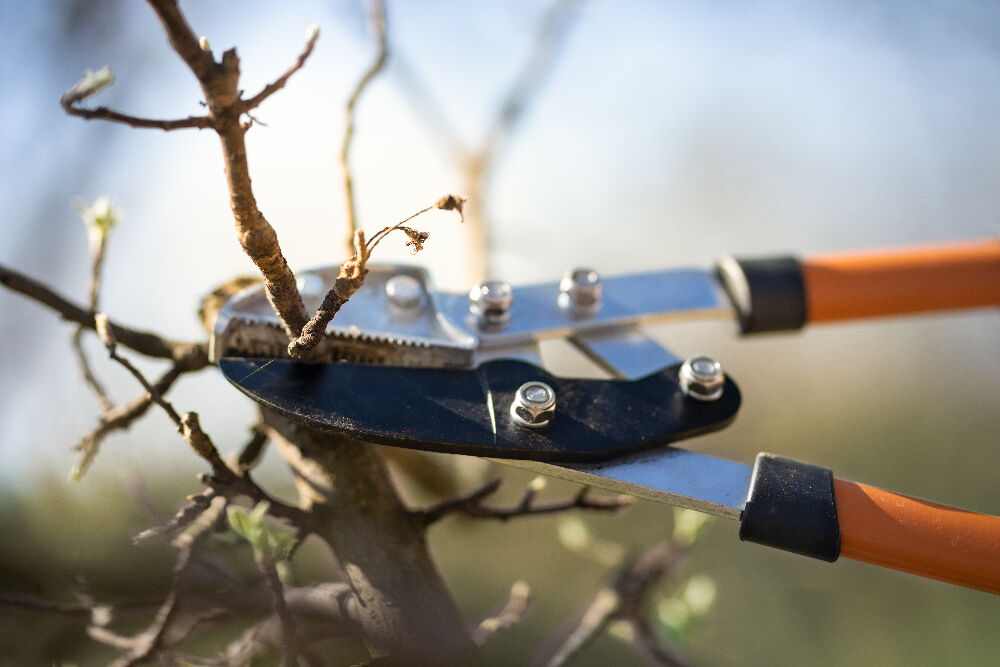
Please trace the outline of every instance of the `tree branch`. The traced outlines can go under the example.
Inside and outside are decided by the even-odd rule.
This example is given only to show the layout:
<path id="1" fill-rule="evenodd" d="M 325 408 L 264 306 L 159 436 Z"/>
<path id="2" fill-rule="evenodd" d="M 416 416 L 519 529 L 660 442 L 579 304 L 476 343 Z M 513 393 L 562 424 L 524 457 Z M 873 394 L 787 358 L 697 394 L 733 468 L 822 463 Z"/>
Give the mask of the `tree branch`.
<path id="1" fill-rule="evenodd" d="M 630 505 L 633 500 L 626 495 L 607 499 L 593 499 L 589 497 L 589 487 L 582 487 L 574 497 L 566 500 L 543 504 L 536 504 L 535 497 L 541 485 L 535 483 L 529 484 L 518 503 L 509 507 L 492 507 L 484 505 L 483 501 L 498 490 L 502 481 L 497 478 L 466 494 L 444 501 L 425 509 L 413 512 L 425 525 L 429 525 L 451 514 L 461 513 L 474 518 L 508 520 L 519 517 L 566 512 L 571 510 L 618 511 Z"/>
<path id="2" fill-rule="evenodd" d="M 110 228 L 103 230 L 95 225 L 87 230 L 91 240 L 91 260 L 90 283 L 88 304 L 90 312 L 96 312 L 98 307 L 102 269 L 107 247 L 108 232 Z M 72 346 L 76 354 L 81 371 L 85 381 L 93 390 L 105 412 L 113 409 L 114 405 L 102 384 L 94 374 L 91 367 L 82 343 L 85 328 L 79 325 L 72 338 Z"/>
<path id="3" fill-rule="evenodd" d="M 294 667 L 299 652 L 295 620 L 291 613 L 284 594 L 284 588 L 274 563 L 269 557 L 263 554 L 255 554 L 255 561 L 263 577 L 266 586 L 271 594 L 275 613 L 279 621 L 280 631 L 279 651 L 281 656 L 281 667 Z"/>
<path id="4" fill-rule="evenodd" d="M 392 664 L 468 664 L 474 647 L 468 629 L 427 551 L 423 525 L 403 506 L 390 481 L 383 461 L 373 446 L 314 431 L 267 411 L 263 415 L 276 447 L 292 468 L 300 498 L 300 506 L 315 518 L 315 534 L 331 547 L 341 565 L 343 577 L 355 594 L 346 601 L 349 615 L 358 621 L 370 652 L 376 658 L 391 658 Z"/>
<path id="5" fill-rule="evenodd" d="M 63 108 L 69 115 L 75 116 L 88 120 L 101 120 L 120 123 L 136 128 L 159 129 L 165 131 L 169 131 L 181 129 L 209 129 L 213 128 L 212 120 L 207 116 L 191 116 L 181 119 L 175 119 L 169 120 L 144 118 L 122 113 L 103 106 L 91 109 L 75 106 L 74 103 L 65 98 L 60 101 Z"/>
<path id="6" fill-rule="evenodd" d="M 550 648 L 543 647 L 534 657 L 531 664 L 558 667 L 574 656 L 604 631 L 613 620 L 625 620 L 635 631 L 635 641 L 640 651 L 658 665 L 679 666 L 686 664 L 678 652 L 655 637 L 644 618 L 644 609 L 647 595 L 657 583 L 674 572 L 684 560 L 687 549 L 672 540 L 665 540 L 655 545 L 622 569 L 613 584 L 600 590 L 579 616 L 578 622 L 567 631 L 562 631 L 563 638 L 548 643 Z"/>
<path id="7" fill-rule="evenodd" d="M 268 84 L 256 95 L 242 102 L 242 112 L 245 113 L 257 107 L 270 96 L 284 88 L 291 76 L 303 67 L 313 51 L 319 35 L 319 30 L 317 26 L 311 26 L 307 34 L 307 40 L 295 63 L 290 67 L 276 80 Z"/>
<path id="8" fill-rule="evenodd" d="M 240 99 L 239 80 L 239 58 L 234 48 L 224 52 L 220 61 L 216 63 L 210 50 L 202 47 L 174 0 L 147 0 L 160 19 L 171 45 L 199 81 L 209 109 L 209 116 L 221 142 L 231 205 L 239 241 L 245 252 L 262 273 L 269 302 L 283 323 L 289 337 L 297 336 L 308 319 L 297 289 L 294 275 L 281 251 L 275 231 L 258 207 L 251 185 L 244 135 L 249 126 L 240 123 L 246 102 Z"/>
<path id="9" fill-rule="evenodd" d="M 153 403 L 153 399 L 151 393 L 145 393 L 122 406 L 113 407 L 101 416 L 97 428 L 83 438 L 74 449 L 83 453 L 71 474 L 71 479 L 78 480 L 86 473 L 95 458 L 104 439 L 112 432 L 126 429 L 145 414 Z M 174 364 L 152 387 L 156 394 L 162 396 L 184 372 L 180 365 Z"/>
<path id="10" fill-rule="evenodd" d="M 369 84 L 385 66 L 388 56 L 388 47 L 386 14 L 383 0 L 371 0 L 368 4 L 368 19 L 377 39 L 378 49 L 374 60 L 358 81 L 346 104 L 345 127 L 340 157 L 347 213 L 348 233 L 346 241 L 347 252 L 352 253 L 355 234 L 360 229 L 357 220 L 352 178 L 349 157 L 355 126 L 354 115 L 356 106 L 361 96 Z"/>
<path id="11" fill-rule="evenodd" d="M 482 647 L 502 632 L 521 622 L 530 609 L 532 600 L 530 588 L 526 582 L 518 581 L 512 585 L 508 599 L 499 611 L 484 619 L 478 624 L 472 636 L 476 645 Z"/>
<path id="12" fill-rule="evenodd" d="M 181 342 L 173 341 L 152 333 L 131 329 L 122 325 L 109 321 L 107 327 L 118 343 L 148 357 L 171 359 L 182 366 L 183 372 L 192 372 L 209 366 L 207 344 L 203 343 Z M 46 306 L 60 314 L 65 319 L 92 330 L 96 329 L 94 314 L 75 304 L 40 282 L 0 264 L 0 284 Z"/>

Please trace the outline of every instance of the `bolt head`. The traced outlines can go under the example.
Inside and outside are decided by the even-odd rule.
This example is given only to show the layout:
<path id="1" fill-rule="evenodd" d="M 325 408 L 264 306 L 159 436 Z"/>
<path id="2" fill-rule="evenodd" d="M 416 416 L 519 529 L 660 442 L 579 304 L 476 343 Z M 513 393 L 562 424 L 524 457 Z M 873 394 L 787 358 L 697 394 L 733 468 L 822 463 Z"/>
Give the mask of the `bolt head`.
<path id="1" fill-rule="evenodd" d="M 687 396 L 693 399 L 703 401 L 713 401 L 721 397 L 725 384 L 725 377 L 721 363 L 709 355 L 697 355 L 689 358 L 682 364 L 679 373 L 679 382 L 682 389 Z"/>
<path id="2" fill-rule="evenodd" d="M 422 303 L 424 292 L 420 281 L 411 275 L 403 274 L 398 274 L 389 279 L 385 285 L 385 293 L 391 304 L 400 309 L 409 311 L 418 308 Z"/>
<path id="3" fill-rule="evenodd" d="M 513 300 L 513 292 L 509 283 L 497 280 L 485 280 L 477 283 L 469 292 L 469 311 L 481 326 L 493 326 L 505 324 L 510 319 Z"/>
<path id="4" fill-rule="evenodd" d="M 599 309 L 603 291 L 603 284 L 599 274 L 594 270 L 587 268 L 577 268 L 564 274 L 559 284 L 559 306 L 565 310 L 587 313 L 594 312 Z"/>
<path id="5" fill-rule="evenodd" d="M 556 398 L 555 391 L 547 384 L 537 381 L 531 381 L 520 386 L 515 393 L 515 396 L 510 408 L 510 414 L 515 423 L 530 428 L 541 428 L 547 426 L 551 421 L 555 413 Z"/>

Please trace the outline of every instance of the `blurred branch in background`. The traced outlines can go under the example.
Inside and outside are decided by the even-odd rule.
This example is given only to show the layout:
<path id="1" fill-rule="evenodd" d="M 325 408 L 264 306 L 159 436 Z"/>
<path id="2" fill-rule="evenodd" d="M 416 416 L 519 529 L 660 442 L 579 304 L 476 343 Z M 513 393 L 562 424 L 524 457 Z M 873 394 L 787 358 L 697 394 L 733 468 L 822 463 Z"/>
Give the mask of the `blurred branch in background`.
<path id="1" fill-rule="evenodd" d="M 383 69 L 388 59 L 388 46 L 386 12 L 383 0 L 367 0 L 366 5 L 368 26 L 377 41 L 377 51 L 374 60 L 358 81 L 348 99 L 345 112 L 345 126 L 340 155 L 340 163 L 342 174 L 346 208 L 347 226 L 346 248 L 348 257 L 354 250 L 354 238 L 360 227 L 357 216 L 354 193 L 352 172 L 350 166 L 350 152 L 355 126 L 355 109 L 362 95 L 369 84 Z"/>
<path id="2" fill-rule="evenodd" d="M 513 133 L 556 65 L 563 45 L 584 0 L 555 0 L 546 11 L 539 22 L 528 57 L 505 92 L 495 115 L 488 123 L 485 135 L 475 148 L 464 146 L 452 124 L 418 73 L 408 66 L 403 57 L 396 53 L 397 68 L 405 89 L 413 97 L 413 108 L 422 115 L 425 122 L 449 150 L 463 176 L 463 191 L 468 198 L 465 258 L 465 276 L 469 284 L 491 275 L 492 269 L 488 250 L 492 246 L 490 237 L 489 198 L 493 175 Z"/>

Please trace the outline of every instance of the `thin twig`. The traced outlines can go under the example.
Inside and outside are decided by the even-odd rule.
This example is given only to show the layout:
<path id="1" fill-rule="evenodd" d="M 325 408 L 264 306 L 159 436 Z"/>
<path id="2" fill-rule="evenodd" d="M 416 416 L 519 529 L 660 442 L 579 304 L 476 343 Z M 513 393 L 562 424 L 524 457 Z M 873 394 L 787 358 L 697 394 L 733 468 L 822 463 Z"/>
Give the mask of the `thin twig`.
<path id="1" fill-rule="evenodd" d="M 638 648 L 650 659 L 656 658 L 658 665 L 680 666 L 687 663 L 678 652 L 661 641 L 653 643 L 650 637 L 653 633 L 644 620 L 644 610 L 647 596 L 657 583 L 674 572 L 685 559 L 686 549 L 673 541 L 667 540 L 655 545 L 622 569 L 613 584 L 601 589 L 578 617 L 579 619 L 561 639 L 548 642 L 535 656 L 531 664 L 558 667 L 575 655 L 603 632 L 613 620 L 625 620 L 636 630 L 634 642 L 643 643 Z"/>
<path id="2" fill-rule="evenodd" d="M 102 270 L 106 253 L 108 234 L 104 232 L 93 236 L 90 246 L 91 252 L 91 265 L 88 301 L 89 310 L 94 313 L 98 310 Z M 94 375 L 82 343 L 84 327 L 79 325 L 72 338 L 72 345 L 77 357 L 84 379 L 95 393 L 105 412 L 110 411 L 115 406 L 103 386 Z"/>
<path id="3" fill-rule="evenodd" d="M 116 647 L 127 653 L 114 663 L 116 667 L 129 667 L 146 661 L 160 650 L 165 636 L 177 614 L 179 601 L 182 595 L 184 582 L 191 566 L 194 561 L 193 554 L 198 545 L 225 510 L 226 502 L 224 498 L 216 498 L 211 502 L 209 507 L 195 523 L 191 524 L 186 531 L 173 540 L 173 545 L 178 552 L 174 570 L 174 579 L 171 589 L 149 624 L 143 631 L 130 637 L 125 637 L 93 624 L 88 627 L 88 632 L 94 639 Z"/>
<path id="4" fill-rule="evenodd" d="M 269 437 L 263 424 L 257 421 L 251 428 L 251 437 L 241 450 L 236 462 L 236 466 L 239 471 L 246 471 L 254 468 L 258 463 L 269 440 Z"/>
<path id="5" fill-rule="evenodd" d="M 109 321 L 108 326 L 111 333 L 119 343 L 148 357 L 171 359 L 182 365 L 184 372 L 197 371 L 210 365 L 206 343 L 179 342 L 170 340 L 156 334 L 135 330 L 113 322 Z M 40 282 L 0 264 L 0 284 L 50 308 L 58 313 L 65 319 L 91 330 L 95 329 L 94 313 L 72 302 Z"/>
<path id="6" fill-rule="evenodd" d="M 521 622 L 530 609 L 531 605 L 531 593 L 529 585 L 523 581 L 517 581 L 511 587 L 509 597 L 499 611 L 482 620 L 473 632 L 473 640 L 477 646 L 482 647 L 502 632 Z"/>
<path id="7" fill-rule="evenodd" d="M 256 108 L 269 97 L 283 88 L 291 77 L 304 66 L 307 60 L 312 53 L 319 35 L 319 30 L 317 26 L 312 26 L 309 31 L 306 42 L 295 63 L 291 66 L 276 80 L 268 84 L 257 94 L 251 98 L 244 100 L 241 105 L 241 109 L 244 114 Z"/>
<path id="8" fill-rule="evenodd" d="M 347 102 L 345 113 L 345 127 L 340 156 L 340 163 L 342 172 L 347 214 L 348 232 L 346 244 L 348 254 L 352 252 L 355 235 L 360 228 L 357 219 L 352 174 L 349 157 L 355 126 L 355 107 L 369 84 L 383 69 L 388 59 L 388 47 L 386 13 L 383 0 L 368 0 L 368 22 L 375 34 L 378 46 L 376 57 L 358 81 Z"/>
<path id="9" fill-rule="evenodd" d="M 83 326 L 78 326 L 70 340 L 84 379 L 87 385 L 90 386 L 100 403 L 104 411 L 108 412 L 114 409 L 114 404 L 103 385 L 94 374 L 83 346 L 83 335 L 86 330 Z"/>
<path id="10" fill-rule="evenodd" d="M 655 632 L 645 618 L 635 617 L 628 620 L 632 629 L 633 639 L 632 643 L 638 653 L 646 659 L 649 663 L 658 667 L 684 667 L 689 664 L 684 655 L 673 646 L 668 643 Z"/>
<path id="11" fill-rule="evenodd" d="M 280 641 L 279 645 L 282 667 L 292 667 L 296 664 L 296 660 L 299 652 L 295 620 L 290 611 L 285 597 L 284 588 L 274 563 L 267 555 L 257 553 L 254 559 L 263 577 L 265 584 L 272 595 L 275 613 L 279 621 L 280 627 Z"/>
<path id="12" fill-rule="evenodd" d="M 566 500 L 543 504 L 535 504 L 536 487 L 529 485 L 519 501 L 511 507 L 492 507 L 484 505 L 483 501 L 497 491 L 501 484 L 501 479 L 497 478 L 468 493 L 441 502 L 415 513 L 427 526 L 451 514 L 461 513 L 474 518 L 506 520 L 526 516 L 559 513 L 573 510 L 618 511 L 630 505 L 632 501 L 627 495 L 606 499 L 594 499 L 589 497 L 589 487 L 583 487 L 575 496 Z"/>
<path id="13" fill-rule="evenodd" d="M 124 405 L 112 408 L 101 416 L 97 427 L 85 437 L 73 448 L 82 453 L 71 474 L 71 479 L 78 480 L 86 473 L 95 458 L 104 439 L 114 431 L 126 429 L 145 414 L 153 403 L 152 397 L 148 392 Z M 183 368 L 178 364 L 174 364 L 152 387 L 158 395 L 163 396 L 184 372 Z"/>
<path id="14" fill-rule="evenodd" d="M 147 393 L 152 401 L 160 406 L 175 424 L 179 431 L 182 427 L 181 417 L 169 402 L 164 399 L 162 394 L 147 380 L 144 374 L 127 359 L 117 353 L 117 341 L 109 325 L 109 321 L 106 315 L 98 312 L 95 316 L 95 328 L 106 348 L 110 358 L 124 367 L 139 383 Z"/>
<path id="15" fill-rule="evenodd" d="M 603 632 L 609 625 L 618 607 L 620 600 L 614 589 L 606 588 L 600 591 L 587 606 L 580 618 L 579 622 L 551 656 L 534 664 L 540 664 L 546 667 L 558 667 L 578 653 Z"/>
<path id="16" fill-rule="evenodd" d="M 68 114 L 88 120 L 101 120 L 120 123 L 136 128 L 157 129 L 168 131 L 183 129 L 213 129 L 213 121 L 207 116 L 190 116 L 186 118 L 169 120 L 144 118 L 118 112 L 104 106 L 91 109 L 79 107 L 72 102 L 64 98 L 62 102 L 62 107 Z"/>
<path id="17" fill-rule="evenodd" d="M 468 512 L 468 507 L 476 504 L 497 491 L 501 487 L 503 479 L 496 478 L 487 482 L 478 488 L 467 493 L 445 500 L 425 509 L 417 511 L 416 514 L 421 518 L 425 525 L 429 525 L 451 514 L 461 512 Z"/>

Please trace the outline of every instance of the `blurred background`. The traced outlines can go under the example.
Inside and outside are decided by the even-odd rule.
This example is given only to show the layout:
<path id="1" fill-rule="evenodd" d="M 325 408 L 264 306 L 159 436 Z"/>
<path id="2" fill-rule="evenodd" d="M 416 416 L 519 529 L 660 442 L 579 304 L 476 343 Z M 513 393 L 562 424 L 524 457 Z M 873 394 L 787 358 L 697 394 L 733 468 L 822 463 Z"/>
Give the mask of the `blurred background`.
<path id="1" fill-rule="evenodd" d="M 436 211 L 417 221 L 431 236 L 423 253 L 411 258 L 401 238 L 381 245 L 378 259 L 427 265 L 442 287 L 465 291 L 478 270 L 516 283 L 557 279 L 566 268 L 585 264 L 607 274 L 680 265 L 708 266 L 720 254 L 797 254 L 998 235 L 1000 228 L 1000 7 L 976 2 L 675 3 L 594 1 L 579 3 L 515 123 L 493 147 L 477 204 L 487 227 L 486 255 L 477 247 L 473 225 Z M 143 117 L 171 118 L 200 113 L 198 89 L 145 4 L 118 0 L 0 3 L 0 199 L 0 262 L 45 281 L 79 302 L 85 302 L 89 261 L 84 228 L 70 202 L 109 194 L 124 213 L 106 257 L 102 306 L 116 320 L 183 340 L 202 338 L 196 305 L 215 285 L 254 269 L 235 242 L 217 139 L 208 131 L 159 132 L 70 118 L 59 109 L 58 98 L 87 70 L 111 64 L 118 82 L 95 101 Z M 744 405 L 733 427 L 688 446 L 747 463 L 762 449 L 832 467 L 840 477 L 1000 515 L 1000 321 L 992 311 L 828 326 L 793 335 L 737 341 L 734 326 L 720 323 L 661 326 L 651 333 L 680 355 L 706 351 L 719 358 L 743 389 Z M 65 481 L 77 455 L 70 448 L 95 426 L 100 407 L 84 385 L 68 343 L 72 329 L 51 313 L 5 290 L 0 292 L 0 587 L 58 598 L 80 584 L 106 600 L 156 597 L 169 580 L 170 552 L 131 544 L 131 535 L 154 522 L 139 509 L 134 488 L 143 486 L 166 516 L 199 487 L 193 476 L 204 468 L 156 411 L 128 432 L 109 437 L 91 472 L 78 484 Z M 1000 601 L 988 595 L 846 561 L 830 565 L 739 542 L 735 523 L 710 524 L 673 587 L 698 574 L 715 581 L 716 604 L 684 634 L 684 648 L 696 664 L 987 664 L 1000 652 Z M 370 230 L 394 223 L 448 193 L 468 193 L 470 156 L 479 154 L 532 53 L 546 2 L 388 2 L 390 61 L 359 103 L 353 161 L 359 221 Z M 207 35 L 216 52 L 238 45 L 246 91 L 254 92 L 293 62 L 311 22 L 323 29 L 315 54 L 285 89 L 258 108 L 247 142 L 256 195 L 295 270 L 344 260 L 345 214 L 338 162 L 347 97 L 376 51 L 361 3 L 343 0 L 287 4 L 230 1 L 181 3 L 196 33 Z M 576 611 L 608 578 L 608 561 L 566 548 L 565 517 L 500 524 L 451 520 L 432 532 L 434 554 L 470 619 L 499 604 L 514 579 L 528 580 L 537 595 L 534 613 L 490 649 L 498 664 L 515 663 Z M 78 621 L 0 610 L 0 662 L 11 664 L 101 663 L 109 656 L 92 647 Z M 170 395 L 180 410 L 196 410 L 221 450 L 236 450 L 245 440 L 254 408 L 213 372 L 184 378 Z M 581 515 L 583 532 L 631 553 L 654 543 L 669 531 L 671 508 L 640 501 L 622 517 Z M 89 340 L 97 371 L 120 403 L 138 394 L 136 385 Z M 642 664 L 624 642 L 606 636 L 574 664 Z M 294 567 L 301 581 L 320 580 L 330 571 L 327 556 L 308 550 Z M 489 473 L 480 463 L 449 461 L 463 489 Z M 291 481 L 272 452 L 261 474 L 266 482 L 287 491 Z M 515 499 L 530 475 L 497 469 L 508 477 L 506 497 Z M 573 488 L 553 482 L 545 493 L 556 499 Z M 426 490 L 410 489 L 414 502 L 429 501 Z"/>

